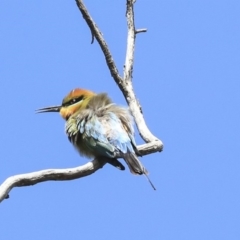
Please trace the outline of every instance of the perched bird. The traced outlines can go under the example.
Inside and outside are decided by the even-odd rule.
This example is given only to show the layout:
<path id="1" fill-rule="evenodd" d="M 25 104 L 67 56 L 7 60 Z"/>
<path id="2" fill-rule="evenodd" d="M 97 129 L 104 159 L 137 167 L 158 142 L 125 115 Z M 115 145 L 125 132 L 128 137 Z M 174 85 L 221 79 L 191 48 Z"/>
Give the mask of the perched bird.
<path id="1" fill-rule="evenodd" d="M 128 109 L 114 104 L 109 97 L 105 93 L 97 94 L 91 91 L 77 88 L 71 91 L 62 101 L 62 105 L 43 108 L 37 110 L 37 113 L 52 112 L 60 112 L 60 115 L 66 120 L 65 129 L 67 135 L 70 141 L 79 152 L 82 155 L 91 158 L 103 159 L 114 166 L 122 170 L 126 169 L 116 158 L 123 158 L 127 164 L 131 172 L 131 173 L 140 175 L 144 174 L 152 186 L 154 190 L 156 190 L 153 184 L 147 176 L 148 172 L 139 160 L 137 156 L 138 154 L 140 156 L 135 144 L 132 117 Z"/>

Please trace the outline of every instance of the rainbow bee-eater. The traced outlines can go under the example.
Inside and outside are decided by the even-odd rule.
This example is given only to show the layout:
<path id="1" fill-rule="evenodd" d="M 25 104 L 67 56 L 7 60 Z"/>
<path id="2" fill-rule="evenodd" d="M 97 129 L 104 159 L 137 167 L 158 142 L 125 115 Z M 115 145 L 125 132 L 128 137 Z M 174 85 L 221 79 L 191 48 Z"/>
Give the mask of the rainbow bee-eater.
<path id="1" fill-rule="evenodd" d="M 70 141 L 79 152 L 82 155 L 90 158 L 103 159 L 107 162 L 124 171 L 124 166 L 116 158 L 123 158 L 127 164 L 131 172 L 131 173 L 140 175 L 144 174 L 148 179 L 153 188 L 155 188 L 147 176 L 148 172 L 139 160 L 137 156 L 140 155 L 137 149 L 134 137 L 134 131 L 132 117 L 128 108 L 119 106 L 113 103 L 106 93 L 97 94 L 91 91 L 77 88 L 71 91 L 63 100 L 61 105 L 43 108 L 37 110 L 37 113 L 52 112 L 60 112 L 60 115 L 66 120 L 65 129 L 67 135 Z"/>

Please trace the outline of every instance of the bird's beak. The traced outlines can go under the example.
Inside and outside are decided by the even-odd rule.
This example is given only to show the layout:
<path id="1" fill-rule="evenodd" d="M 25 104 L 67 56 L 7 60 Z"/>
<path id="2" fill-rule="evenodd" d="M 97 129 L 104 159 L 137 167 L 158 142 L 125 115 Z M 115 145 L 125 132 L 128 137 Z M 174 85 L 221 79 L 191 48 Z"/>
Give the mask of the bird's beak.
<path id="1" fill-rule="evenodd" d="M 50 106 L 52 107 L 47 107 L 38 109 L 37 108 L 36 113 L 40 113 L 51 112 L 60 112 L 60 110 L 62 106 Z"/>

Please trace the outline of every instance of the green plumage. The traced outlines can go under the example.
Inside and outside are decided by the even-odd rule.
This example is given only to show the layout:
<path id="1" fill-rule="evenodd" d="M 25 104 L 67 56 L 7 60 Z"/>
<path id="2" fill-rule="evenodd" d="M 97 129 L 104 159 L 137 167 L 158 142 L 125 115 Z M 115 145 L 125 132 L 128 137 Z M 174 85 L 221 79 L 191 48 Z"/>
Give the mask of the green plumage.
<path id="1" fill-rule="evenodd" d="M 70 141 L 71 141 L 80 154 L 89 158 L 98 157 L 116 158 L 121 157 L 125 159 L 132 173 L 137 174 L 147 174 L 147 170 L 143 166 L 137 157 L 135 151 L 137 151 L 133 135 L 134 133 L 132 125 L 132 118 L 128 109 L 123 107 L 118 106 L 112 103 L 108 96 L 105 94 L 99 94 L 92 97 L 87 104 L 85 109 L 76 112 L 67 120 L 65 129 Z"/>
<path id="2" fill-rule="evenodd" d="M 123 158 L 127 164 L 130 170 L 134 174 L 145 174 L 153 188 L 155 189 L 147 175 L 147 171 L 139 160 L 137 155 L 140 155 L 135 144 L 132 117 L 128 109 L 114 104 L 106 94 L 96 94 L 90 91 L 78 88 L 71 91 L 63 100 L 62 105 L 42 108 L 37 111 L 38 113 L 49 112 L 60 112 L 60 114 L 66 121 L 65 130 L 71 143 L 73 144 L 80 154 L 89 158 L 96 158 L 100 161 L 102 160 L 111 164 L 119 169 L 124 170 L 124 166 L 116 158 Z"/>

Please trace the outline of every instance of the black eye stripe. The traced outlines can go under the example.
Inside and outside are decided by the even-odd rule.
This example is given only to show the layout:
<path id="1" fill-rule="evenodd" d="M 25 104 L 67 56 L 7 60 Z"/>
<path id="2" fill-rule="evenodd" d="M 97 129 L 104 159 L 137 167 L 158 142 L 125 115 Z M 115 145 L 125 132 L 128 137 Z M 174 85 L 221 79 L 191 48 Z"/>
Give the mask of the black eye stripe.
<path id="1" fill-rule="evenodd" d="M 81 97 L 74 98 L 68 101 L 69 102 L 62 103 L 62 106 L 67 107 L 65 106 L 69 106 L 76 103 L 77 102 L 79 102 L 84 99 L 84 96 L 79 96 Z"/>

